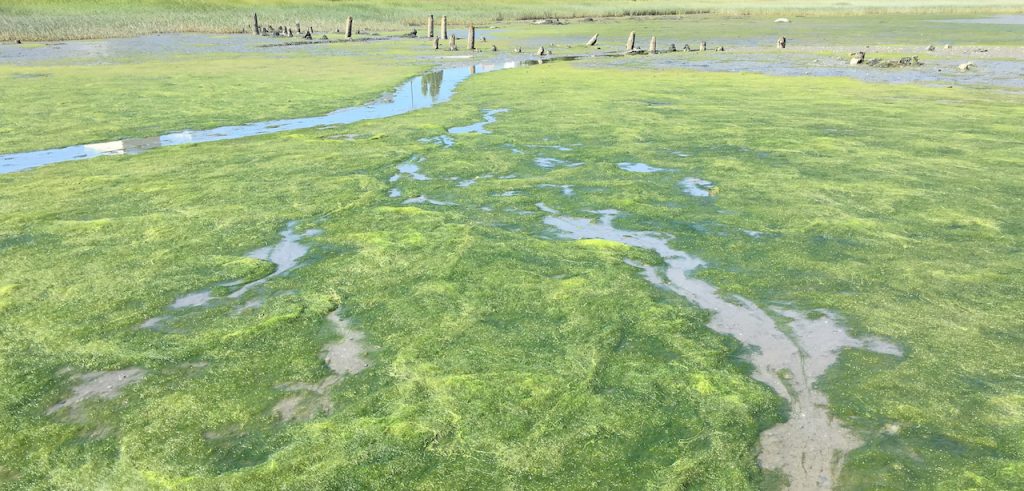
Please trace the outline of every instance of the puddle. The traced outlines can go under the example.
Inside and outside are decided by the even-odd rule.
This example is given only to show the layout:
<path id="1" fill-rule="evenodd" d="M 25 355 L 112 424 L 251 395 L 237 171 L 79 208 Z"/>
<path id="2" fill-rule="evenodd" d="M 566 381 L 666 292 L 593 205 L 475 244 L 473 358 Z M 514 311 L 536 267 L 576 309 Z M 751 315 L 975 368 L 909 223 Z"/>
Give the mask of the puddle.
<path id="1" fill-rule="evenodd" d="M 556 210 L 548 206 L 542 202 L 539 202 L 534 205 L 540 210 L 550 214 L 559 214 L 558 210 Z"/>
<path id="2" fill-rule="evenodd" d="M 489 134 L 493 133 L 485 128 L 486 125 L 496 122 L 498 114 L 508 112 L 508 109 L 496 109 L 492 110 L 486 110 L 483 116 L 484 120 L 480 122 L 465 126 L 452 128 L 447 131 L 451 134 L 467 134 L 471 133 L 482 134 Z"/>
<path id="3" fill-rule="evenodd" d="M 452 147 L 455 143 L 454 139 L 447 135 L 438 135 L 440 136 L 419 139 L 418 141 L 422 143 L 427 143 L 439 145 L 448 148 Z"/>
<path id="4" fill-rule="evenodd" d="M 792 409 L 789 421 L 762 432 L 759 461 L 763 468 L 780 470 L 788 476 L 790 489 L 826 489 L 832 486 L 841 466 L 844 455 L 861 444 L 860 439 L 830 416 L 826 396 L 815 388 L 815 384 L 844 348 L 861 348 L 894 355 L 902 354 L 897 347 L 879 340 L 858 340 L 849 336 L 829 313 L 813 321 L 797 312 L 782 310 L 776 312 L 791 319 L 792 338 L 783 333 L 768 314 L 750 301 L 740 297 L 722 298 L 714 286 L 688 276 L 705 263 L 699 259 L 669 246 L 671 236 L 652 232 L 621 230 L 614 227 L 613 220 L 619 213 L 615 210 L 601 210 L 599 221 L 550 214 L 543 222 L 560 231 L 565 239 L 604 239 L 654 251 L 663 258 L 667 266 L 663 274 L 658 268 L 633 261 L 627 262 L 642 270 L 643 277 L 653 284 L 674 292 L 713 314 L 708 327 L 719 333 L 732 336 L 749 348 L 748 358 L 754 367 L 753 378 L 770 386 L 780 397 L 788 401 Z"/>
<path id="5" fill-rule="evenodd" d="M 536 187 L 541 188 L 559 188 L 562 190 L 562 194 L 566 196 L 571 196 L 575 193 L 573 185 L 565 185 L 545 184 L 541 184 Z"/>
<path id="6" fill-rule="evenodd" d="M 72 396 L 50 407 L 45 414 L 50 415 L 65 409 L 72 411 L 71 418 L 76 419 L 80 416 L 73 413 L 88 399 L 104 399 L 109 400 L 117 397 L 123 388 L 142 381 L 145 375 L 146 371 L 140 368 L 130 368 L 125 370 L 113 371 L 98 371 L 75 376 L 77 384 L 72 390 Z"/>
<path id="7" fill-rule="evenodd" d="M 693 177 L 688 177 L 679 182 L 679 184 L 685 193 L 691 196 L 700 197 L 708 197 L 712 195 L 712 190 L 714 186 L 712 182 Z"/>
<path id="8" fill-rule="evenodd" d="M 299 264 L 299 260 L 309 251 L 310 247 L 300 242 L 304 239 L 318 235 L 323 231 L 318 229 L 310 229 L 300 234 L 294 230 L 298 225 L 298 221 L 290 221 L 280 235 L 283 239 L 275 245 L 258 249 L 248 253 L 246 257 L 272 262 L 276 267 L 273 273 L 252 282 L 243 285 L 241 281 L 235 281 L 220 283 L 216 287 L 243 286 L 225 297 L 233 300 L 239 298 L 249 291 L 275 278 L 283 275 L 296 268 Z M 175 300 L 169 308 L 174 311 L 186 308 L 206 306 L 219 298 L 214 296 L 211 288 L 184 295 Z M 159 316 L 147 320 L 140 326 L 144 329 L 153 329 L 171 316 Z"/>
<path id="9" fill-rule="evenodd" d="M 427 181 L 431 179 L 423 174 L 419 173 L 420 168 L 419 164 L 425 162 L 426 158 L 418 155 L 412 157 L 405 162 L 397 166 L 397 173 L 389 178 L 389 182 L 393 183 L 399 181 L 403 175 L 407 175 L 414 180 L 421 181 Z"/>
<path id="10" fill-rule="evenodd" d="M 391 198 L 397 198 L 402 196 L 402 193 L 400 189 L 395 188 L 391 188 L 389 191 L 388 196 Z"/>
<path id="11" fill-rule="evenodd" d="M 279 401 L 272 410 L 284 421 L 304 421 L 332 411 L 333 405 L 328 396 L 329 390 L 340 382 L 345 376 L 359 373 L 369 367 L 369 361 L 366 356 L 368 350 L 364 343 L 364 334 L 351 328 L 349 320 L 341 319 L 336 311 L 329 314 L 327 318 L 342 340 L 324 345 L 321 355 L 333 374 L 316 384 L 302 383 L 291 383 L 282 385 L 277 388 L 297 394 Z"/>
<path id="12" fill-rule="evenodd" d="M 543 60 L 535 59 L 500 61 L 445 69 L 411 79 L 398 87 L 388 96 L 377 102 L 340 109 L 323 116 L 266 121 L 233 126 L 227 126 L 205 130 L 189 130 L 148 138 L 122 140 L 11 154 L 0 155 L 0 173 L 9 173 L 55 163 L 88 159 L 97 157 L 140 153 L 153 148 L 237 139 L 281 132 L 336 125 L 341 125 L 396 116 L 432 106 L 451 99 L 457 86 L 473 75 L 520 67 L 599 56 L 571 56 Z"/>
<path id="13" fill-rule="evenodd" d="M 653 173 L 662 171 L 666 171 L 667 169 L 660 168 L 654 167 L 644 163 L 634 163 L 625 162 L 617 164 L 617 166 L 619 169 L 631 172 L 640 173 Z"/>
<path id="14" fill-rule="evenodd" d="M 415 198 L 406 199 L 402 204 L 429 204 L 439 206 L 453 206 L 456 204 L 452 202 L 441 201 L 428 198 L 425 196 L 421 195 Z"/>

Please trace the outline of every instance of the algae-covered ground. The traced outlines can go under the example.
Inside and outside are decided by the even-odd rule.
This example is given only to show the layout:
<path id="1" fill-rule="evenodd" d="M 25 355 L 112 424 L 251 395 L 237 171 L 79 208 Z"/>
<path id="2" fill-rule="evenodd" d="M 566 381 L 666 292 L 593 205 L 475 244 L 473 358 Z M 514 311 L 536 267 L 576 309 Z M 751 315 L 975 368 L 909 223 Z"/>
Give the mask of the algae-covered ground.
<path id="1" fill-rule="evenodd" d="M 852 335 L 880 337 L 901 346 L 902 357 L 848 348 L 819 382 L 832 414 L 864 442 L 843 459 L 833 486 L 842 489 L 1014 489 L 1024 482 L 1024 342 L 1020 312 L 1024 309 L 1024 164 L 1024 95 L 999 89 L 867 83 L 842 77 L 778 76 L 680 68 L 691 53 L 553 63 L 475 75 L 445 104 L 388 119 L 58 164 L 0 176 L 0 487 L 13 489 L 490 488 L 537 489 L 741 489 L 786 487 L 787 475 L 758 467 L 759 433 L 795 415 L 772 389 L 754 379 L 745 341 L 717 334 L 706 327 L 712 314 L 643 279 L 634 264 L 665 265 L 654 252 L 605 240 L 567 240 L 544 221 L 552 215 L 597 219 L 597 210 L 618 209 L 617 229 L 665 233 L 672 246 L 707 262 L 695 275 L 720 289 L 722 298 L 740 295 L 763 308 L 835 313 Z M 317 114 L 375 98 L 429 65 L 473 62 L 435 53 L 422 42 L 387 40 L 162 58 L 159 54 L 95 62 L 44 60 L 1 65 L 4 118 L 0 154 L 177 130 Z M 283 231 L 295 231 L 310 248 L 295 268 L 235 295 L 240 283 L 268 277 L 275 267 L 256 251 L 279 242 Z M 493 37 L 529 47 L 575 36 L 580 27 L 508 25 Z M 366 367 L 341 374 L 330 346 L 352 336 L 327 319 L 332 311 L 365 337 L 356 344 Z M 652 21 L 635 29 L 658 32 L 663 42 L 690 40 L 689 27 Z M 1012 46 L 1023 28 L 977 28 L 991 46 Z M 208 305 L 171 308 L 184 295 L 210 289 Z M 837 44 L 866 44 L 854 28 L 837 27 Z M 28 121 L 47 99 L 69 109 Z M 934 36 L 922 28 L 900 34 L 908 44 Z M 500 52 L 472 54 L 476 61 L 511 57 L 506 43 Z M 482 132 L 448 132 L 486 119 Z M 618 20 L 593 25 L 609 32 L 629 26 Z M 44 73 L 36 86 L 25 82 L 25 73 Z M 109 385 L 84 390 L 96 376 Z"/>

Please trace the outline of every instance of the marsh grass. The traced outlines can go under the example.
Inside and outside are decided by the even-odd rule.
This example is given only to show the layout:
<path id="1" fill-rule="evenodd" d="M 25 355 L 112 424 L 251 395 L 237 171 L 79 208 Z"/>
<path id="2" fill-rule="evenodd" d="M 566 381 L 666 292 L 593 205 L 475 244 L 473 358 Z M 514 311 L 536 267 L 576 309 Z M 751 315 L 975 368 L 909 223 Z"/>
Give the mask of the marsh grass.
<path id="1" fill-rule="evenodd" d="M 0 8 L 0 41 L 78 39 L 134 36 L 143 34 L 177 32 L 246 32 L 254 11 L 261 13 L 261 24 L 291 26 L 298 21 L 322 31 L 333 31 L 340 28 L 344 18 L 350 14 L 357 18 L 359 28 L 375 31 L 388 31 L 422 25 L 427 14 L 448 15 L 452 25 L 547 18 L 568 18 L 626 16 L 683 15 L 706 13 L 722 15 L 861 15 L 903 13 L 942 15 L 977 15 L 981 13 L 1020 12 L 1024 7 L 1020 0 L 986 0 L 967 6 L 943 0 L 907 0 L 896 2 L 882 2 L 875 0 L 855 0 L 839 4 L 811 0 L 787 2 L 743 1 L 724 6 L 719 2 L 700 0 L 680 7 L 678 3 L 664 0 L 648 0 L 629 2 L 629 6 L 609 0 L 595 0 L 565 3 L 548 0 L 520 0 L 513 5 L 494 2 L 470 2 L 463 0 L 442 0 L 428 3 L 405 0 L 391 0 L 385 4 L 363 0 L 294 0 L 231 2 L 220 0 L 182 0 L 178 2 L 105 0 L 90 2 L 64 2 L 52 0 L 7 0 Z"/>

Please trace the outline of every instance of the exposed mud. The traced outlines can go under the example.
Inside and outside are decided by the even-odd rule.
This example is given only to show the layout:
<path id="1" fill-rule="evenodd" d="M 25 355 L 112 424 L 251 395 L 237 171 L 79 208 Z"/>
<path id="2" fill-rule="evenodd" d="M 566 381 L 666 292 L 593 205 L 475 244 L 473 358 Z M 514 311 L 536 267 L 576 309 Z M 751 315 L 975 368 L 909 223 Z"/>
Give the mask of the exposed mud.
<path id="1" fill-rule="evenodd" d="M 359 373 L 369 367 L 369 361 L 366 355 L 369 349 L 365 346 L 363 333 L 352 329 L 348 320 L 341 319 L 335 310 L 327 316 L 328 321 L 335 329 L 342 340 L 325 345 L 321 354 L 326 364 L 333 373 L 317 384 L 301 383 L 290 383 L 279 386 L 280 389 L 296 394 L 279 401 L 272 410 L 284 421 L 305 421 L 333 411 L 333 404 L 329 397 L 329 390 L 341 381 L 345 376 Z"/>
<path id="2" fill-rule="evenodd" d="M 140 368 L 129 368 L 124 370 L 114 371 L 99 371 L 73 376 L 77 384 L 72 390 L 72 396 L 50 407 L 46 412 L 47 416 L 65 409 L 69 410 L 68 418 L 74 420 L 80 419 L 81 415 L 77 411 L 84 402 L 90 399 L 102 399 L 109 400 L 117 397 L 123 388 L 142 381 L 145 375 L 146 371 Z"/>
<path id="3" fill-rule="evenodd" d="M 671 236 L 652 232 L 621 230 L 612 226 L 617 210 L 602 210 L 598 221 L 560 216 L 548 208 L 545 223 L 560 231 L 563 237 L 574 239 L 603 239 L 651 250 L 659 254 L 668 265 L 663 273 L 656 267 L 630 261 L 631 265 L 641 269 L 644 277 L 653 284 L 671 290 L 714 314 L 708 327 L 719 333 L 731 335 L 750 348 L 748 357 L 754 368 L 753 377 L 769 386 L 793 408 L 789 420 L 762 433 L 760 461 L 763 468 L 780 470 L 788 476 L 790 489 L 830 489 L 841 467 L 845 454 L 862 443 L 855 435 L 830 416 L 826 396 L 813 386 L 844 348 L 861 348 L 899 356 L 899 348 L 879 340 L 858 340 L 849 336 L 829 313 L 813 321 L 794 310 L 778 310 L 779 314 L 790 317 L 791 337 L 779 329 L 770 315 L 748 300 L 740 297 L 724 298 L 708 283 L 688 276 L 705 262 L 669 245 Z"/>

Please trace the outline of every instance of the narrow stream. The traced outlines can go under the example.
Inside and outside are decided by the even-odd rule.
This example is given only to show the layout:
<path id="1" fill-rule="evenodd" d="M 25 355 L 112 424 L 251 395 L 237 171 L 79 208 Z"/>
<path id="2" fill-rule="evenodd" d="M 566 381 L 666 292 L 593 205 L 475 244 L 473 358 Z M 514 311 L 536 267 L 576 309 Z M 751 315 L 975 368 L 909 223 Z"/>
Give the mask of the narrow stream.
<path id="1" fill-rule="evenodd" d="M 829 312 L 813 320 L 798 312 L 779 309 L 775 313 L 790 320 L 791 336 L 786 336 L 769 314 L 750 301 L 741 297 L 723 298 L 712 285 L 688 275 L 705 264 L 701 260 L 669 245 L 672 236 L 651 232 L 616 229 L 612 223 L 618 212 L 614 210 L 598 210 L 599 221 L 562 216 L 540 202 L 538 207 L 549 214 L 543 222 L 560 231 L 566 239 L 603 239 L 655 251 L 668 264 L 664 273 L 652 266 L 630 261 L 650 283 L 672 291 L 714 314 L 708 326 L 716 332 L 733 336 L 750 349 L 749 359 L 755 368 L 753 377 L 769 386 L 791 405 L 790 419 L 761 433 L 759 462 L 763 468 L 780 470 L 789 477 L 789 490 L 831 489 L 840 470 L 845 455 L 863 443 L 829 414 L 827 397 L 814 385 L 844 348 L 859 348 L 897 356 L 902 354 L 898 347 L 877 339 L 860 340 L 850 337 Z"/>
<path id="2" fill-rule="evenodd" d="M 185 131 L 147 138 L 136 138 L 72 146 L 63 148 L 0 155 L 0 173 L 10 173 L 50 164 L 114 155 L 136 154 L 160 147 L 238 139 L 247 137 L 333 125 L 350 124 L 368 120 L 382 119 L 433 106 L 451 99 L 457 86 L 474 75 L 501 70 L 560 61 L 568 61 L 584 58 L 583 56 L 568 56 L 555 58 L 498 61 L 439 70 L 413 78 L 399 86 L 387 97 L 372 103 L 340 109 L 323 116 L 265 121 L 235 126 L 226 126 L 207 130 Z"/>

